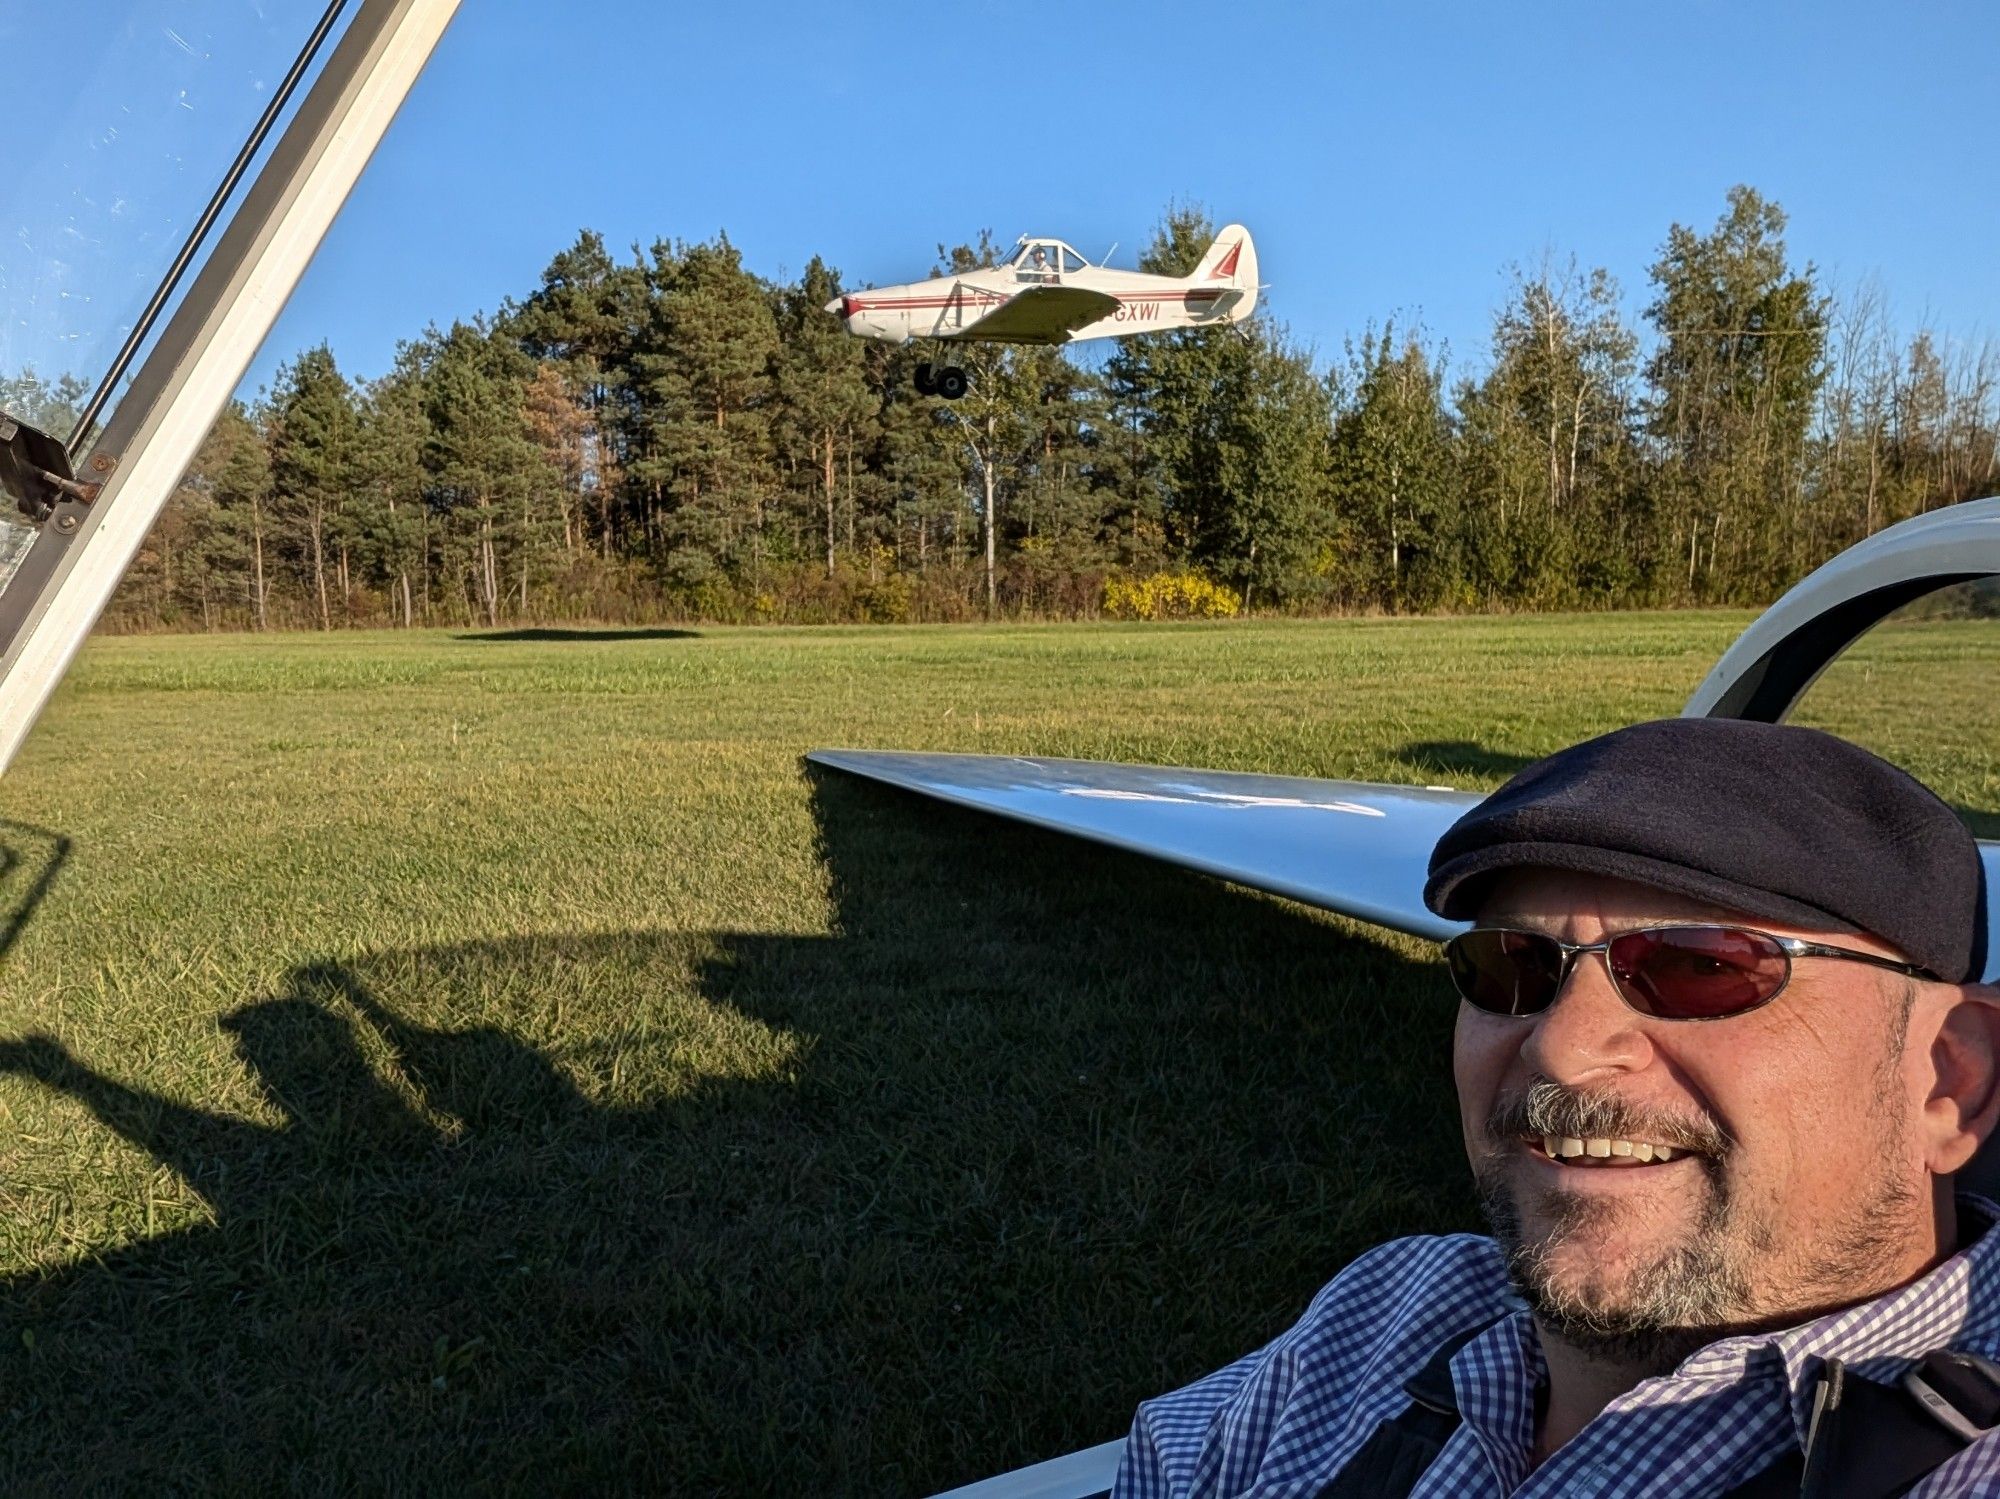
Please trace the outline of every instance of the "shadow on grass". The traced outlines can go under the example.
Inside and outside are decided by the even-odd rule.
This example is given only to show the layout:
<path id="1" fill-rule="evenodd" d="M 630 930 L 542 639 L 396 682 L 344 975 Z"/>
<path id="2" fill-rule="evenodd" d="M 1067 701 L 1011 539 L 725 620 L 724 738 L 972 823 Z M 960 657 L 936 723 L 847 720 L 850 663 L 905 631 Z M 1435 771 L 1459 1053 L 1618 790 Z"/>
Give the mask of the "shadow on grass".
<path id="1" fill-rule="evenodd" d="M 506 642 L 580 642 L 659 641 L 701 638 L 696 630 L 661 627 L 626 628 L 593 628 L 525 627 L 515 629 L 460 633 L 453 636 L 457 641 Z"/>
<path id="2" fill-rule="evenodd" d="M 1295 908 L 1146 863 L 830 775 L 811 783 L 837 925 L 831 936 L 669 932 L 523 940 L 396 952 L 294 971 L 284 993 L 242 1006 L 224 1027 L 279 1123 L 208 1113 L 36 1037 L 5 1044 L 0 1065 L 62 1092 L 191 1184 L 214 1221 L 0 1283 L 0 1485 L 7 1493 L 666 1490 L 686 1494 L 926 1492 L 1119 1434 L 1136 1400 L 1217 1367 L 1280 1330 L 1338 1265 L 1381 1237 L 1472 1223 L 1448 1079 L 1449 1010 L 1432 971 Z"/>
<path id="3" fill-rule="evenodd" d="M 0 818 L 0 958 L 11 951 L 53 885 L 70 854 L 73 844 L 67 836 L 27 823 Z"/>
<path id="4" fill-rule="evenodd" d="M 1449 776 L 1489 776 L 1506 779 L 1532 762 L 1533 757 L 1493 750 L 1470 741 L 1419 741 L 1407 743 L 1395 752 L 1397 758 L 1407 765 L 1423 773 Z"/>

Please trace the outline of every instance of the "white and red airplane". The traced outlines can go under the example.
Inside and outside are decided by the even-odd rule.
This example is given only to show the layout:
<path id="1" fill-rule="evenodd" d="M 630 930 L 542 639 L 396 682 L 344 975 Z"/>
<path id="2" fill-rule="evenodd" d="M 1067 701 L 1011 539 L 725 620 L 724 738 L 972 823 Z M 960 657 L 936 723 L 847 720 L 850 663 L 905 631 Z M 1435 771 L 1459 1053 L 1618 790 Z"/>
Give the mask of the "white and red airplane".
<path id="1" fill-rule="evenodd" d="M 1066 243 L 1052 238 L 1021 237 L 1013 254 L 1002 264 L 911 283 L 876 288 L 837 297 L 825 306 L 856 336 L 902 344 L 914 338 L 1046 345 L 1147 332 L 1237 323 L 1251 315 L 1259 292 L 1256 251 L 1248 231 L 1238 224 L 1223 228 L 1189 277 L 1171 277 L 1092 265 Z M 967 390 L 967 375 L 956 365 L 935 371 L 927 364 L 917 367 L 918 391 L 956 400 Z"/>

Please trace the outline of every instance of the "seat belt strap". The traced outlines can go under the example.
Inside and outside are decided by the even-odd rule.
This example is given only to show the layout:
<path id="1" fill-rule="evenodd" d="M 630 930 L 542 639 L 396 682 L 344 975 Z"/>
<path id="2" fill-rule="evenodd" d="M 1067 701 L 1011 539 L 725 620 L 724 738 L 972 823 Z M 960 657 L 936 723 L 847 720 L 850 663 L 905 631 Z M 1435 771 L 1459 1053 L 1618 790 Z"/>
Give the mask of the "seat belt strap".
<path id="1" fill-rule="evenodd" d="M 2000 1402 L 2000 1388 L 1989 1389 L 1977 1404 L 1975 1384 L 1957 1384 L 1935 1372 L 1941 1369 L 1964 1375 L 1964 1357 L 1941 1351 L 1927 1355 L 1898 1388 L 1849 1374 L 1838 1358 L 1826 1359 L 1816 1391 L 1799 1490 L 1802 1499 L 1898 1499 L 1980 1436 Z M 1950 1398 L 1923 1377 L 1926 1373 L 1954 1390 Z"/>
<path id="2" fill-rule="evenodd" d="M 1927 1355 L 1898 1388 L 1850 1375 L 1839 1359 L 1827 1358 L 1818 1381 L 1805 1451 L 1791 1450 L 1723 1495 L 1721 1499 L 1901 1499 L 1929 1474 L 1986 1432 L 2000 1427 L 2000 1369 L 1975 1356 L 1941 1351 Z M 1320 1489 L 1315 1499 L 1407 1499 L 1462 1422 L 1449 1370 L 1452 1358 L 1486 1328 L 1481 1325 L 1450 1339 L 1404 1386 L 1410 1406 L 1382 1422 L 1335 1476 Z"/>

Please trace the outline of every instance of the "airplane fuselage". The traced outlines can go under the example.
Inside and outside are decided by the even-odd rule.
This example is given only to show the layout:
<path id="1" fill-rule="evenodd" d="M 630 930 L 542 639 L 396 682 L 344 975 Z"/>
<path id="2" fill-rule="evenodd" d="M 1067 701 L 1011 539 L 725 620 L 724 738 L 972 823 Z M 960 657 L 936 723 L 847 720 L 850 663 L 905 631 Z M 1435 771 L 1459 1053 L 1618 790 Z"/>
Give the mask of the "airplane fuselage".
<path id="1" fill-rule="evenodd" d="M 1076 285 L 1114 297 L 1119 305 L 1103 318 L 1075 329 L 1065 338 L 1000 338 L 995 341 L 1035 343 L 1073 341 L 1234 321 L 1225 314 L 1239 298 L 1223 285 L 1195 285 L 1184 279 L 1097 268 L 1065 275 L 1052 272 L 1036 282 L 1017 280 L 1014 269 L 1001 266 L 920 282 L 869 289 L 842 297 L 840 314 L 850 334 L 900 344 L 915 338 L 955 339 L 976 322 L 1034 284 Z"/>
<path id="2" fill-rule="evenodd" d="M 1023 238 L 1008 262 L 917 282 L 873 288 L 843 295 L 827 305 L 852 335 L 900 344 L 915 339 L 1051 344 L 1235 322 L 1249 315 L 1257 299 L 1255 252 L 1246 230 L 1233 224 L 1221 232 L 1192 275 L 1177 277 L 1091 265 L 1062 240 Z M 994 316 L 1018 298 L 1021 304 L 1002 316 Z"/>

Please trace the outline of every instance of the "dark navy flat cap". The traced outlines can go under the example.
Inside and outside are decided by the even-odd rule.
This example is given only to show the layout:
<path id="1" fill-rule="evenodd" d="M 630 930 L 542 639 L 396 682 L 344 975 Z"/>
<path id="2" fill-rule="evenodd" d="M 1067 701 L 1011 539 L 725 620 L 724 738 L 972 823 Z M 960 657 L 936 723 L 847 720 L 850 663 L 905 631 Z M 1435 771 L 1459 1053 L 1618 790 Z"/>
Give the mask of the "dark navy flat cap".
<path id="1" fill-rule="evenodd" d="M 1679 718 L 1638 724 L 1573 746 L 1527 767 L 1452 825 L 1433 851 L 1423 899 L 1432 912 L 1455 921 L 1472 918 L 1497 872 L 1536 867 L 1623 878 L 1740 913 L 1809 928 L 1841 928 L 1867 933 L 1896 947 L 1913 963 L 1951 983 L 1977 980 L 1985 963 L 1985 895 L 1980 851 L 1966 827 L 1944 802 L 1909 774 L 1845 740 L 1808 728 L 1725 719 Z"/>

